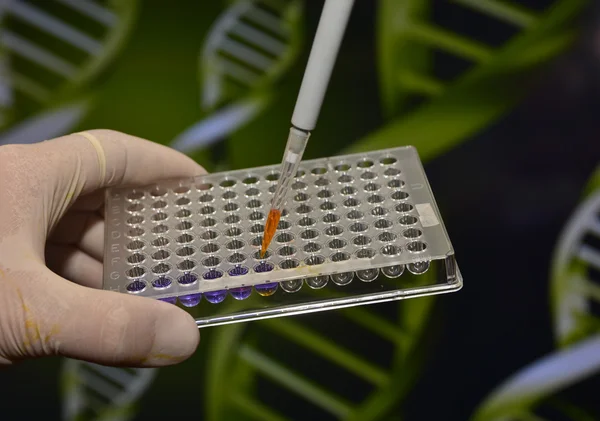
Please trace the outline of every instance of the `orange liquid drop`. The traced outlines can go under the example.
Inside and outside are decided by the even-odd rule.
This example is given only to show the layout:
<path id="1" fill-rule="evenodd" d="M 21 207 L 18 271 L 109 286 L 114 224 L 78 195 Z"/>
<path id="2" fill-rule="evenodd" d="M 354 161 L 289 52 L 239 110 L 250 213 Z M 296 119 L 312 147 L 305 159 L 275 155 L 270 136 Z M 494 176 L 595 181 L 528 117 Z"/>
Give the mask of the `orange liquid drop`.
<path id="1" fill-rule="evenodd" d="M 281 215 L 281 211 L 275 209 L 271 209 L 268 216 L 265 227 L 264 232 L 263 240 L 260 254 L 261 258 L 264 257 L 265 254 L 269 245 L 272 240 L 277 228 Z"/>

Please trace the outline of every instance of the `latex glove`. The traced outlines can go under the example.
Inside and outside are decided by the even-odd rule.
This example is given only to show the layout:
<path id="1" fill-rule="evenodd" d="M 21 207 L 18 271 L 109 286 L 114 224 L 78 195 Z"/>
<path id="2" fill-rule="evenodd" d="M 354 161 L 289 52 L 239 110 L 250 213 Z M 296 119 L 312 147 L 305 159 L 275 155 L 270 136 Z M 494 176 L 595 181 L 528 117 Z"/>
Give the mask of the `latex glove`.
<path id="1" fill-rule="evenodd" d="M 122 184 L 144 185 L 164 178 L 199 175 L 205 171 L 185 155 L 155 143 L 110 130 L 95 130 L 30 145 L 6 145 L 0 147 L 0 364 L 9 364 L 23 359 L 52 355 L 60 355 L 108 365 L 143 366 L 158 366 L 174 364 L 188 358 L 199 345 L 199 333 L 192 317 L 174 305 L 152 299 L 101 290 L 104 223 L 102 215 L 104 187 Z"/>

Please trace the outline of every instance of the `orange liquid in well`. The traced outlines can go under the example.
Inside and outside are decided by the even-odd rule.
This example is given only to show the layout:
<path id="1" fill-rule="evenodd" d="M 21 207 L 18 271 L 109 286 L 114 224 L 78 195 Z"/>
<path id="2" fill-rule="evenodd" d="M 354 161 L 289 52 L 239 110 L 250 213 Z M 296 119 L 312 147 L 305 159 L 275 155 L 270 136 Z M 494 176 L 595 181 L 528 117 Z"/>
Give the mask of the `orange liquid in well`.
<path id="1" fill-rule="evenodd" d="M 261 250 L 261 259 L 265 254 L 269 245 L 272 240 L 277 228 L 281 215 L 281 211 L 275 209 L 271 209 L 268 216 L 265 227 Z"/>

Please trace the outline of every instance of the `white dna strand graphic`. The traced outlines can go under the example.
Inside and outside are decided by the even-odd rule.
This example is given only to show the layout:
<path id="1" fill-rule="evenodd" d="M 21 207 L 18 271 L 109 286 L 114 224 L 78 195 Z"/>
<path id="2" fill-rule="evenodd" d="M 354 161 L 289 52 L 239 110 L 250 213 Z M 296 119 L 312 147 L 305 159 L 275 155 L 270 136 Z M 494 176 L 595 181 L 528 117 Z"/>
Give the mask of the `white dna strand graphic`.
<path id="1" fill-rule="evenodd" d="M 558 350 L 518 372 L 495 390 L 479 409 L 473 421 L 516 421 L 539 420 L 545 421 L 564 420 L 593 420 L 585 414 L 585 410 L 569 404 L 562 408 L 550 407 L 548 399 L 566 389 L 600 372 L 600 278 L 600 185 L 600 171 L 597 171 L 591 186 L 595 186 L 575 211 L 565 226 L 558 240 L 552 265 L 551 280 L 551 298 L 554 316 L 554 329 Z"/>
<path id="2" fill-rule="evenodd" d="M 210 31 L 199 58 L 199 66 L 202 74 L 201 87 L 201 109 L 207 116 L 178 135 L 171 143 L 171 147 L 183 152 L 188 153 L 214 144 L 252 120 L 268 105 L 272 97 L 272 87 L 296 60 L 302 37 L 301 25 L 303 1 L 298 0 L 240 0 L 229 7 L 217 20 Z"/>
<path id="3" fill-rule="evenodd" d="M 0 6 L 0 108 L 0 145 L 8 143 L 32 143 L 65 134 L 81 120 L 89 108 L 89 96 L 80 93 L 94 78 L 112 62 L 127 37 L 136 10 L 137 0 L 127 0 L 116 2 L 105 0 L 50 0 L 41 3 L 30 0 L 1 0 Z"/>
<path id="4" fill-rule="evenodd" d="M 559 239 L 553 263 L 553 283 L 552 287 L 555 324 L 555 333 L 560 344 L 565 345 L 594 330 L 600 320 L 600 188 L 593 193 L 581 204 L 572 217 Z"/>
<path id="5" fill-rule="evenodd" d="M 63 394 L 62 419 L 66 421 L 80 420 L 109 421 L 125 421 L 131 419 L 135 414 L 135 403 L 151 385 L 157 373 L 157 369 L 134 369 L 109 367 L 72 360 L 67 360 L 62 372 Z"/>
<path id="6" fill-rule="evenodd" d="M 596 334 L 590 338 L 545 357 L 518 372 L 495 390 L 482 405 L 472 420 L 477 421 L 525 421 L 534 420 L 538 421 L 571 420 L 576 421 L 590 418 L 572 418 L 560 408 L 554 408 L 546 406 L 545 399 L 591 376 L 600 371 L 600 335 Z"/>

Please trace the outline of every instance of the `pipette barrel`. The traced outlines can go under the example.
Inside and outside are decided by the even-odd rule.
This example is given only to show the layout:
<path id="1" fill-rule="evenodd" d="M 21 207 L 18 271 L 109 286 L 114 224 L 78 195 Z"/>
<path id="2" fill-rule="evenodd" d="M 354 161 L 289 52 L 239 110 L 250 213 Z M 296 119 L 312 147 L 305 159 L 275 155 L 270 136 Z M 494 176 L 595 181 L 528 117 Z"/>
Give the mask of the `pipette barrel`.
<path id="1" fill-rule="evenodd" d="M 353 6 L 355 0 L 327 0 L 324 5 L 317 30 L 311 50 L 292 118 L 292 125 L 307 131 L 314 130 L 330 78 Z"/>

